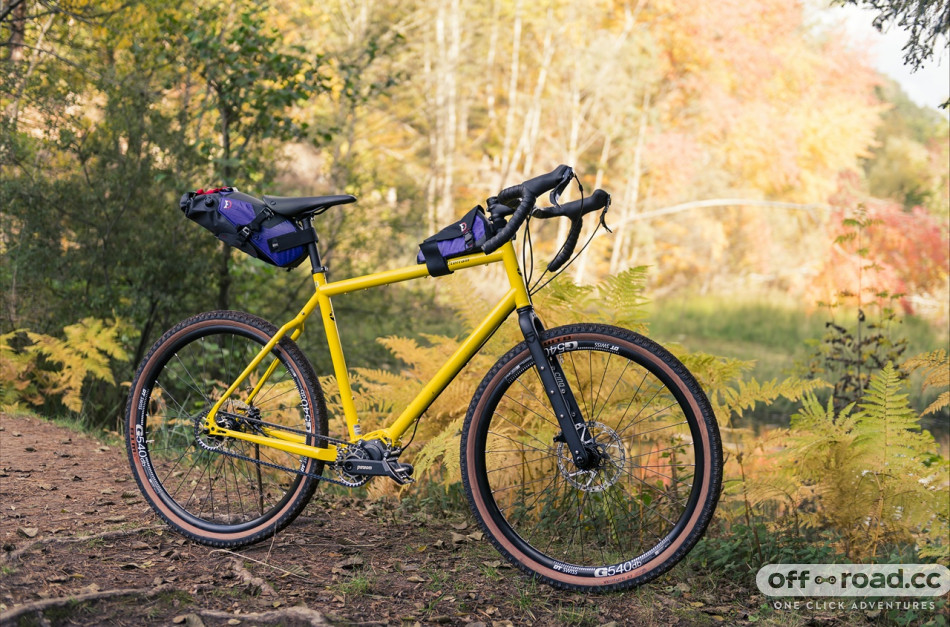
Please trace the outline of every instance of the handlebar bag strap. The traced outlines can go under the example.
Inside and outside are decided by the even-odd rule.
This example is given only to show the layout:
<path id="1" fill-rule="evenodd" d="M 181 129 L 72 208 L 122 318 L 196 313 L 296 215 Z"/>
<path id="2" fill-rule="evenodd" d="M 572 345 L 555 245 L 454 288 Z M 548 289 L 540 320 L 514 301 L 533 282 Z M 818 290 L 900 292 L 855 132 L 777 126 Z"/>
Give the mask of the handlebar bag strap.
<path id="1" fill-rule="evenodd" d="M 463 255 L 481 251 L 480 245 L 495 232 L 481 206 L 476 206 L 458 221 L 444 228 L 421 243 L 419 252 L 417 256 L 417 263 L 425 263 L 431 276 L 442 276 L 450 273 L 446 260 Z"/>
<path id="2" fill-rule="evenodd" d="M 180 199 L 180 207 L 187 217 L 213 233 L 219 239 L 253 257 L 279 267 L 296 267 L 306 256 L 308 242 L 317 240 L 312 228 L 303 229 L 293 222 L 272 212 L 262 200 L 240 192 L 233 188 L 224 188 L 215 190 L 188 192 Z"/>

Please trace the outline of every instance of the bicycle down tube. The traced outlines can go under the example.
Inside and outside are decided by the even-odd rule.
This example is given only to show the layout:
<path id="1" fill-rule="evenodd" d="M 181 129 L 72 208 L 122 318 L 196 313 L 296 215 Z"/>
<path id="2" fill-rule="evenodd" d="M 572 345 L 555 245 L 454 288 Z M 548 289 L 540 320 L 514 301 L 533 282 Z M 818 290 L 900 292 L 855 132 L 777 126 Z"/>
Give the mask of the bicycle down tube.
<path id="1" fill-rule="evenodd" d="M 337 446 L 318 447 L 305 444 L 306 437 L 277 430 L 265 430 L 268 436 L 229 429 L 218 425 L 214 418 L 225 402 L 260 365 L 281 339 L 290 332 L 291 339 L 296 339 L 302 332 L 305 321 L 318 307 L 321 312 L 334 371 L 339 388 L 349 440 L 354 443 L 361 437 L 368 439 L 377 438 L 392 444 L 418 419 L 514 310 L 530 306 L 530 301 L 521 274 L 512 242 L 508 242 L 492 254 L 476 254 L 447 261 L 452 271 L 503 262 L 510 288 L 487 315 L 391 425 L 368 434 L 361 434 L 341 342 L 330 297 L 361 290 L 431 276 L 425 265 L 410 266 L 374 274 L 327 283 L 325 268 L 318 267 L 313 276 L 316 292 L 293 319 L 282 326 L 209 411 L 206 422 L 209 435 L 234 438 L 304 456 L 332 462 L 337 460 Z M 269 366 L 252 392 L 251 400 L 273 369 Z"/>

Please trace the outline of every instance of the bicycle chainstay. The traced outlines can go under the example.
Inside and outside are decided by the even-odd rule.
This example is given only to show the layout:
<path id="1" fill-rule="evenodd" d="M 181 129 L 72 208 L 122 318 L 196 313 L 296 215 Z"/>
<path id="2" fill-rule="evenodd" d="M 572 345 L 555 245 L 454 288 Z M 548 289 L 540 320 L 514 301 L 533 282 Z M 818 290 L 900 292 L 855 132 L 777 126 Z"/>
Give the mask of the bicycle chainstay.
<path id="1" fill-rule="evenodd" d="M 310 478 L 347 487 L 357 487 L 365 483 L 349 482 L 311 473 L 295 468 L 288 467 L 254 458 L 222 448 L 209 446 L 204 441 L 198 434 L 205 416 L 199 416 L 195 421 L 195 440 L 200 448 L 213 453 L 217 453 L 269 468 L 293 473 Z M 270 423 L 257 419 L 235 415 L 241 422 L 252 423 L 254 427 L 272 427 L 285 431 L 303 435 L 307 437 L 342 445 L 341 452 L 350 447 L 349 443 L 341 439 L 313 434 L 305 431 L 284 426 Z M 335 462 L 327 465 L 336 466 Z"/>

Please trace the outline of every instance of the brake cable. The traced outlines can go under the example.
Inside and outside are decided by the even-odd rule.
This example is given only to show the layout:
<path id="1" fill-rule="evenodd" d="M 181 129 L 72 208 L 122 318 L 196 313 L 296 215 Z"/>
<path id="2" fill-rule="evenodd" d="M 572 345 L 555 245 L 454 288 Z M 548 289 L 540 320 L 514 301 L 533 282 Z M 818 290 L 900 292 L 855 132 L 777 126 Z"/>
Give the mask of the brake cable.
<path id="1" fill-rule="evenodd" d="M 531 249 L 531 258 L 532 264 L 529 268 L 528 279 L 525 284 L 529 286 L 529 295 L 532 296 L 548 285 L 569 267 L 573 263 L 575 262 L 593 240 L 602 225 L 609 234 L 613 232 L 607 225 L 605 221 L 606 208 L 601 213 L 600 220 L 588 239 L 578 252 L 576 252 L 567 263 L 563 264 L 563 266 L 545 282 L 541 283 L 548 272 L 547 267 L 532 286 L 530 281 L 533 277 L 533 246 L 531 242 L 530 232 L 527 228 L 531 225 L 526 225 L 526 236 L 523 243 L 522 256 L 522 263 L 524 268 L 524 245 L 527 244 Z M 581 195 L 581 201 L 583 207 L 584 197 L 585 199 L 583 186 L 575 175 L 579 191 Z M 555 257 L 563 250 L 567 242 L 565 240 Z"/>

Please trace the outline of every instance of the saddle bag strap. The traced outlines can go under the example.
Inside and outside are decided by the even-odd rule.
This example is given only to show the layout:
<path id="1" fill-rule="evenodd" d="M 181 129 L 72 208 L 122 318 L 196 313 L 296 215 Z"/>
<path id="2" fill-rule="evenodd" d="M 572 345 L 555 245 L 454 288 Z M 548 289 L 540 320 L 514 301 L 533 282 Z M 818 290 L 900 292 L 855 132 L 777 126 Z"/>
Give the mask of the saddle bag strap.
<path id="1" fill-rule="evenodd" d="M 451 273 L 446 262 L 439 249 L 437 241 L 431 241 L 427 240 L 420 244 L 420 249 L 424 257 L 427 269 L 431 276 L 443 276 Z"/>
<path id="2" fill-rule="evenodd" d="M 311 228 L 293 232 L 278 236 L 267 240 L 268 246 L 271 252 L 280 252 L 300 246 L 309 244 L 318 241 L 315 231 L 311 226 Z"/>
<path id="3" fill-rule="evenodd" d="M 263 222 L 275 215 L 271 209 L 265 206 L 255 217 L 251 222 L 239 228 L 238 233 L 241 238 L 241 244 L 243 245 L 254 234 L 261 230 Z"/>

